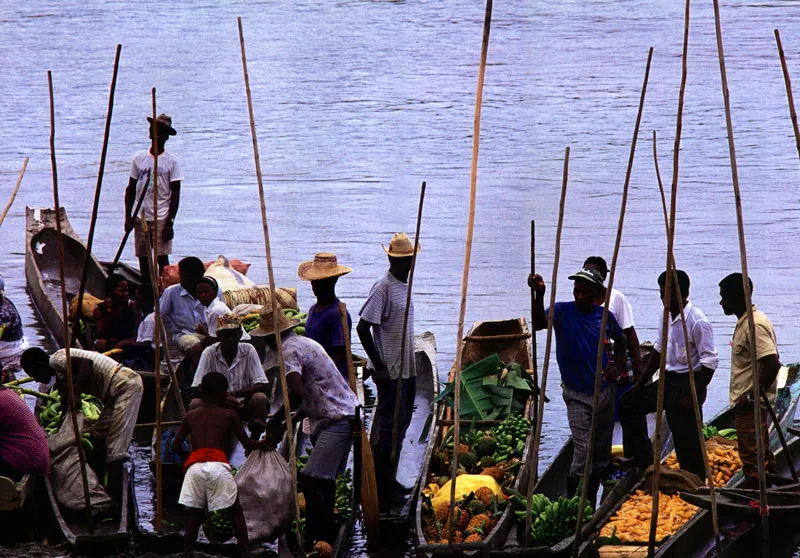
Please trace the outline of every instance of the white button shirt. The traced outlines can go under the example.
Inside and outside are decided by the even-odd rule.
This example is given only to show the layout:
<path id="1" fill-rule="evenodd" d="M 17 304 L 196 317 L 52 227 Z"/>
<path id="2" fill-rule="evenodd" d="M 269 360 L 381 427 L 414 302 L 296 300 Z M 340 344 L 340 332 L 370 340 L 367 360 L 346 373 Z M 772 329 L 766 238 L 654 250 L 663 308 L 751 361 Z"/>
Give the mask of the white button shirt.
<path id="1" fill-rule="evenodd" d="M 703 312 L 687 301 L 684 311 L 686 322 L 691 360 L 692 370 L 697 371 L 702 366 L 714 371 L 718 365 L 718 355 L 715 347 L 713 330 L 711 325 Z M 684 333 L 680 314 L 669 323 L 667 347 L 666 365 L 668 372 L 685 373 L 689 371 L 686 354 Z M 654 345 L 656 351 L 661 352 L 662 327 L 659 323 L 659 332 L 657 340 Z"/>
<path id="2" fill-rule="evenodd" d="M 214 343 L 203 351 L 192 383 L 192 387 L 200 386 L 204 375 L 210 372 L 220 372 L 228 379 L 230 393 L 249 388 L 258 383 L 268 383 L 260 362 L 257 352 L 253 346 L 245 343 L 239 343 L 237 355 L 229 366 L 222 353 L 219 343 Z"/>

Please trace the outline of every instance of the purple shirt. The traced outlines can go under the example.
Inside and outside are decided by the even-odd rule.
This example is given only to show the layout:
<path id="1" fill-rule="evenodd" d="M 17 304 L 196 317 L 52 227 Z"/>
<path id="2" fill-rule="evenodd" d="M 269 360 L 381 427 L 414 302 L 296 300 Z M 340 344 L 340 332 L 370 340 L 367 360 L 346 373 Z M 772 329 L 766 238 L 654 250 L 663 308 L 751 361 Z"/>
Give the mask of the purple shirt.
<path id="1" fill-rule="evenodd" d="M 13 468 L 22 473 L 39 474 L 43 475 L 49 473 L 50 468 L 48 444 L 44 432 L 26 403 L 17 393 L 10 389 L 0 389 L 0 458 Z"/>
<path id="2" fill-rule="evenodd" d="M 339 301 L 337 297 L 336 302 L 328 306 L 319 308 L 316 303 L 309 309 L 305 329 L 305 336 L 319 343 L 325 350 L 327 354 L 333 358 L 332 352 L 335 347 L 345 347 L 345 340 L 342 329 L 342 322 L 339 310 Z M 346 379 L 349 377 L 346 361 L 337 364 L 337 368 Z M 348 338 L 351 334 L 352 322 L 349 312 L 347 312 L 348 328 Z"/>

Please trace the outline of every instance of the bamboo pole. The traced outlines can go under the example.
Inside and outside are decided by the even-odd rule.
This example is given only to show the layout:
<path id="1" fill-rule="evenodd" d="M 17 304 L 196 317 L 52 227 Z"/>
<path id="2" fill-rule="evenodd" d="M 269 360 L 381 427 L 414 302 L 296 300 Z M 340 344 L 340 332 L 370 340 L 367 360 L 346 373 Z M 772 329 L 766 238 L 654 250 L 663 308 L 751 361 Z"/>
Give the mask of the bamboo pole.
<path id="1" fill-rule="evenodd" d="M 524 546 L 528 547 L 530 534 L 532 517 L 532 497 L 538 477 L 539 456 L 543 418 L 552 341 L 554 313 L 558 272 L 560 257 L 560 247 L 568 179 L 569 159 L 570 148 L 566 147 L 565 151 L 561 193 L 557 225 L 551 286 L 550 302 L 547 323 L 547 331 L 541 382 L 531 457 L 528 488 L 526 502 L 526 514 L 524 538 Z M 534 327 L 533 337 L 535 340 L 535 325 Z M 532 313 L 536 312 L 532 307 Z"/>
<path id="2" fill-rule="evenodd" d="M 25 157 L 17 180 L 14 188 L 7 204 L 3 212 L 0 216 L 0 226 L 3 223 L 6 216 L 14 202 L 19 189 L 21 185 L 21 182 L 29 160 L 29 158 Z"/>
<path id="3" fill-rule="evenodd" d="M 110 132 L 110 128 L 113 110 L 114 98 L 121 51 L 121 45 L 117 44 L 108 104 L 107 115 L 104 132 L 104 137 L 102 146 L 92 212 L 87 240 L 84 262 L 78 294 L 77 308 L 81 310 L 82 306 L 92 253 L 93 241 L 98 213 L 101 190 Z M 81 318 L 81 314 L 79 310 L 75 315 L 74 323 L 76 327 Z"/>
<path id="4" fill-rule="evenodd" d="M 473 143 L 470 182 L 470 199 L 467 228 L 460 308 L 457 332 L 456 358 L 454 368 L 454 385 L 455 389 L 454 406 L 454 444 L 451 476 L 452 480 L 450 492 L 449 528 L 447 538 L 449 545 L 453 544 L 456 477 L 458 468 L 458 457 L 460 438 L 460 404 L 461 388 L 460 379 L 462 363 L 462 357 L 461 344 L 463 336 L 470 264 L 474 228 L 477 185 L 477 169 L 480 134 L 480 121 L 484 80 L 490 33 L 493 0 L 486 0 L 480 63 L 479 68 L 474 119 Z"/>
<path id="5" fill-rule="evenodd" d="M 161 439 L 162 434 L 161 415 L 161 373 L 160 356 L 161 332 L 159 327 L 154 328 L 155 360 L 155 396 L 156 405 L 155 420 L 156 424 L 155 428 L 156 492 L 156 510 L 155 527 L 157 532 L 161 533 L 163 514 L 163 485 Z M 159 244 L 158 231 L 158 164 L 159 150 L 156 102 L 156 89 L 154 86 L 151 91 L 152 98 L 151 147 L 153 158 L 153 172 L 150 180 L 153 184 L 153 229 L 152 258 L 153 262 L 150 266 L 151 283 L 155 285 L 154 277 L 157 269 L 158 261 Z M 159 298 L 154 298 L 154 310 Z"/>
<path id="6" fill-rule="evenodd" d="M 767 504 L 764 454 L 765 442 L 762 438 L 760 398 L 760 374 L 755 347 L 756 335 L 749 280 L 742 206 L 732 122 L 729 92 L 726 72 L 719 5 L 719 0 L 713 0 L 716 36 L 727 131 L 737 224 L 743 286 L 745 298 L 749 337 L 751 345 L 751 363 L 753 380 L 752 395 L 754 409 L 755 437 L 757 448 L 757 460 L 759 492 L 759 509 L 761 521 L 762 549 L 762 556 L 770 556 L 769 525 L 769 512 Z"/>
<path id="7" fill-rule="evenodd" d="M 426 182 L 424 180 L 421 187 L 416 226 L 414 245 L 414 250 L 412 257 L 411 266 L 407 282 L 407 288 L 406 303 L 404 308 L 403 327 L 403 335 L 401 339 L 400 370 L 397 380 L 394 409 L 393 414 L 393 422 L 391 460 L 392 471 L 396 471 L 397 462 L 399 458 L 399 420 L 401 405 L 403 378 L 403 374 L 405 363 L 409 312 L 410 312 L 413 281 L 417 255 L 419 248 L 419 239 L 424 198 L 426 186 Z"/>
<path id="8" fill-rule="evenodd" d="M 669 319 L 669 302 L 671 294 L 673 275 L 673 253 L 674 231 L 679 171 L 679 160 L 685 90 L 688 70 L 687 62 L 690 18 L 690 0 L 685 0 L 684 31 L 682 53 L 682 69 L 676 123 L 676 133 L 673 152 L 673 167 L 669 226 L 666 265 L 667 275 L 665 283 L 665 300 L 663 308 L 661 347 L 666 348 L 667 342 Z M 656 411 L 656 422 L 653 446 L 654 462 L 653 484 L 655 488 L 653 495 L 648 550 L 649 556 L 654 552 L 656 531 L 658 520 L 660 469 L 662 439 L 663 401 L 665 384 L 666 358 L 666 350 L 663 350 L 660 361 Z"/>
<path id="9" fill-rule="evenodd" d="M 716 491 L 707 454 L 705 439 L 703 432 L 703 421 L 700 403 L 697 395 L 696 384 L 691 358 L 689 342 L 689 336 L 685 316 L 685 310 L 682 295 L 677 298 L 678 303 L 690 382 L 690 388 L 696 421 L 696 426 L 703 458 L 705 475 L 708 484 L 711 503 L 712 529 L 714 534 L 716 551 L 718 556 L 722 556 L 722 551 L 719 527 L 718 512 L 716 502 Z M 669 240 L 670 228 L 667 210 L 665 194 L 659 168 L 657 150 L 656 133 L 654 129 L 653 134 L 653 148 L 654 162 L 661 200 L 666 234 Z M 673 250 L 672 259 L 673 280 L 675 285 L 679 285 L 676 265 Z M 666 346 L 662 346 L 662 351 L 666 352 Z"/>
<path id="10" fill-rule="evenodd" d="M 614 250 L 607 285 L 599 334 L 596 361 L 591 423 L 589 445 L 584 466 L 575 532 L 575 540 L 573 544 L 572 553 L 573 558 L 577 557 L 581 541 L 581 534 L 584 518 L 584 510 L 588 493 L 588 482 L 591 474 L 597 428 L 597 414 L 602 376 L 605 333 L 608 321 L 610 303 L 619 251 L 621 244 L 628 193 L 638 136 L 646 94 L 653 51 L 653 47 L 649 48 L 648 54 L 629 156 L 624 183 Z"/>
<path id="11" fill-rule="evenodd" d="M 248 73 L 242 23 L 242 17 L 237 17 L 244 77 L 254 154 L 262 220 L 271 301 L 279 367 L 285 414 L 287 437 L 290 445 L 289 452 L 293 486 L 295 490 L 295 519 L 297 523 L 297 532 L 298 552 L 303 556 L 303 535 L 300 527 L 301 523 L 300 510 L 297 495 L 297 477 L 294 432 L 284 365 L 281 335 L 278 326 L 280 309 L 276 295 L 269 236 L 268 225 L 263 184 L 252 100 Z"/>
<path id="12" fill-rule="evenodd" d="M 361 474 L 360 481 L 360 500 L 362 508 L 364 523 L 367 533 L 368 543 L 375 544 L 380 541 L 380 529 L 379 506 L 376 475 L 372 450 L 367 433 L 362 424 L 357 439 L 359 440 L 358 447 L 354 444 L 354 470 L 360 470 Z M 351 390 L 357 395 L 357 381 L 351 348 L 349 328 L 346 305 L 340 302 L 339 309 L 345 344 L 345 349 L 348 372 L 348 377 Z M 361 459 L 361 467 L 355 468 L 356 451 Z M 356 419 L 360 421 L 360 412 Z"/>
<path id="13" fill-rule="evenodd" d="M 113 271 L 117 267 L 123 251 L 132 230 L 128 228 L 125 232 L 112 262 L 108 267 L 109 271 Z M 131 218 L 135 221 L 135 220 L 143 203 L 149 185 L 149 181 L 145 185 L 135 207 Z"/>
<path id="14" fill-rule="evenodd" d="M 783 73 L 790 113 L 798 154 L 800 157 L 800 128 L 798 125 L 798 120 L 795 108 L 791 82 L 782 44 L 780 36 L 779 30 L 775 28 L 774 32 Z"/>
<path id="15" fill-rule="evenodd" d="M 539 387 L 538 364 L 537 337 L 535 327 L 531 334 L 531 354 L 532 376 L 533 382 L 535 387 Z M 530 274 L 532 277 L 536 272 L 535 243 L 535 220 L 531 219 L 530 238 L 531 263 Z M 531 313 L 532 311 L 531 321 L 532 327 L 535 322 L 533 312 L 537 297 L 535 290 L 531 288 Z M 538 417 L 539 398 L 534 396 L 533 405 L 533 416 Z M 529 475 L 529 482 L 535 483 L 538 479 L 538 470 L 534 470 L 531 478 Z"/>
<path id="16" fill-rule="evenodd" d="M 86 457 L 81 440 L 81 434 L 78 423 L 70 351 L 70 335 L 65 278 L 63 237 L 61 225 L 59 196 L 55 147 L 55 127 L 54 104 L 52 72 L 47 70 L 50 105 L 50 149 L 53 183 L 53 191 L 59 260 L 59 270 L 61 283 L 62 315 L 64 334 L 63 340 L 65 353 L 67 391 L 69 400 L 68 404 L 80 466 L 82 484 L 84 496 L 86 521 L 89 531 L 93 533 L 93 524 L 91 514 L 91 504 L 86 465 Z"/>

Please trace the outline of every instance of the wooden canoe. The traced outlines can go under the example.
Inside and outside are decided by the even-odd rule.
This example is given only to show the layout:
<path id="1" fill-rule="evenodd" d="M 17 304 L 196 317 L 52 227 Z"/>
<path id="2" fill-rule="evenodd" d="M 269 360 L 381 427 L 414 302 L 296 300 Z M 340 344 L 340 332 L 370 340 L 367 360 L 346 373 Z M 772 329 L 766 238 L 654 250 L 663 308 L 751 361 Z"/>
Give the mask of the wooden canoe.
<path id="1" fill-rule="evenodd" d="M 437 445 L 441 443 L 448 425 L 453 423 L 453 411 L 442 402 L 435 410 L 436 423 L 426 449 L 415 504 L 415 534 L 418 545 L 416 551 L 417 556 L 451 555 L 453 552 L 468 551 L 484 555 L 491 551 L 501 549 L 515 521 L 511 506 L 507 506 L 495 527 L 481 543 L 446 545 L 429 544 L 425 537 L 422 521 L 422 492 L 429 482 L 432 456 Z M 530 335 L 525 317 L 495 321 L 483 321 L 475 323 L 461 343 L 462 369 L 496 353 L 503 362 L 514 362 L 520 364 L 526 371 L 532 369 Z M 527 484 L 527 468 L 521 467 L 512 485 L 513 490 L 519 490 Z M 530 453 L 534 428 L 529 433 L 525 442 L 522 460 L 527 461 Z M 534 420 L 532 400 L 529 399 L 522 414 L 530 420 Z M 455 371 L 454 365 L 449 374 L 449 381 L 453 382 Z M 469 421 L 461 421 L 462 426 L 469 427 Z"/>
<path id="2" fill-rule="evenodd" d="M 96 554 L 103 555 L 119 553 L 127 548 L 129 541 L 128 519 L 129 515 L 129 499 L 127 490 L 122 489 L 122 502 L 117 514 L 112 521 L 95 522 L 92 533 L 88 529 L 83 512 L 62 511 L 56 500 L 52 485 L 48 476 L 43 478 L 46 493 L 52 512 L 52 519 L 56 525 L 59 536 L 75 554 Z M 124 466 L 123 471 L 123 487 L 128 486 L 129 466 Z"/>
<path id="3" fill-rule="evenodd" d="M 64 339 L 58 247 L 55 210 L 48 208 L 37 209 L 26 207 L 26 225 L 25 270 L 28 289 L 36 311 L 47 329 L 47 333 L 56 346 L 62 347 Z M 85 246 L 72 227 L 62 206 L 59 216 L 63 236 L 65 280 L 67 297 L 71 299 L 78 294 L 86 253 Z M 106 272 L 99 262 L 91 255 L 85 292 L 101 299 L 104 298 Z"/>
<path id="4" fill-rule="evenodd" d="M 655 556 L 683 558 L 687 556 L 704 555 L 704 549 L 711 549 L 714 545 L 714 540 L 710 512 L 701 509 L 673 535 L 664 540 L 657 548 Z M 792 364 L 778 375 L 778 393 L 775 409 L 782 429 L 792 424 L 793 418 L 797 408 L 800 395 L 800 365 Z M 734 428 L 734 408 L 728 407 L 709 422 L 719 428 Z M 725 488 L 735 488 L 743 482 L 743 476 L 740 470 L 726 483 Z M 776 434 L 774 425 L 770 424 L 769 430 L 770 434 L 769 445 L 774 452 L 780 445 Z M 594 551 L 590 542 L 584 542 L 579 556 L 586 557 L 592 556 Z M 612 509 L 607 517 L 612 516 L 627 498 L 622 498 Z M 632 492 L 643 487 L 643 481 L 633 487 Z"/>
<path id="5" fill-rule="evenodd" d="M 14 511 L 23 508 L 31 496 L 33 492 L 35 484 L 35 477 L 26 474 L 18 483 L 7 477 L 0 476 L 0 511 Z"/>

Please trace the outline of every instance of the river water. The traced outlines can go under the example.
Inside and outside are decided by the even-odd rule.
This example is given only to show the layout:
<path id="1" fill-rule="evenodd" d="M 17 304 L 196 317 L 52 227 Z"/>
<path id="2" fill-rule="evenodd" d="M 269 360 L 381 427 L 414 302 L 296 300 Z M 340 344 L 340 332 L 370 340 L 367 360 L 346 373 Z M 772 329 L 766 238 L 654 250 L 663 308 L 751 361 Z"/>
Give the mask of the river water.
<path id="1" fill-rule="evenodd" d="M 20 308 L 30 342 L 42 342 L 42 333 L 24 287 L 24 206 L 52 206 L 46 69 L 53 70 L 60 196 L 77 232 L 86 237 L 97 173 L 115 44 L 123 46 L 95 248 L 100 259 L 112 259 L 122 235 L 123 195 L 133 152 L 146 148 L 151 87 L 158 88 L 158 112 L 169 112 L 179 133 L 166 146 L 180 158 L 185 174 L 173 256 L 237 257 L 252 263 L 251 278 L 266 283 L 265 257 L 235 16 L 243 16 L 277 283 L 298 288 L 301 307 L 311 304 L 311 289 L 296 278 L 297 264 L 326 249 L 355 270 L 339 282 L 339 295 L 355 311 L 387 264 L 381 247 L 397 230 L 413 233 L 420 183 L 428 182 L 415 287 L 416 330 L 436 333 L 441 371 L 449 370 L 454 354 L 466 226 L 474 102 L 484 7 L 480 1 L 190 2 L 30 2 L 3 2 L 0 17 L 2 79 L 0 83 L 0 199 L 6 200 L 24 156 L 31 158 L 20 194 L 1 230 L 0 267 L 8 295 Z M 663 179 L 670 184 L 683 26 L 683 2 L 658 0 L 496 2 L 484 95 L 475 234 L 466 321 L 530 315 L 530 294 L 525 281 L 530 266 L 529 223 L 537 220 L 537 267 L 550 283 L 564 147 L 572 148 L 557 298 L 570 299 L 569 276 L 589 254 L 611 257 L 628 154 L 648 48 L 655 49 L 631 187 L 615 285 L 630 297 L 641 340 L 654 339 L 661 312 L 655 279 L 665 263 L 665 238 L 652 156 L 652 130 L 658 130 Z M 794 305 L 786 299 L 798 256 L 795 185 L 800 171 L 772 29 L 780 27 L 791 70 L 800 81 L 800 3 L 774 0 L 770 2 L 725 2 L 721 8 L 754 298 L 775 324 L 784 362 L 800 360 Z M 714 324 L 721 361 L 705 406 L 709 415 L 727 403 L 729 340 L 735 323 L 719 310 L 717 282 L 740 265 L 711 1 L 693 4 L 678 199 L 676 260 L 692 277 L 691 299 Z M 569 433 L 555 375 L 551 378 L 541 461 L 546 465 Z M 134 260 L 130 244 L 123 258 Z"/>

